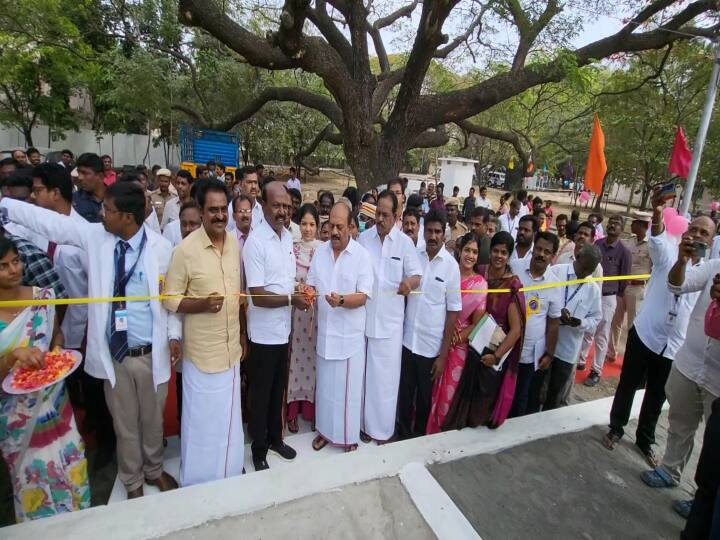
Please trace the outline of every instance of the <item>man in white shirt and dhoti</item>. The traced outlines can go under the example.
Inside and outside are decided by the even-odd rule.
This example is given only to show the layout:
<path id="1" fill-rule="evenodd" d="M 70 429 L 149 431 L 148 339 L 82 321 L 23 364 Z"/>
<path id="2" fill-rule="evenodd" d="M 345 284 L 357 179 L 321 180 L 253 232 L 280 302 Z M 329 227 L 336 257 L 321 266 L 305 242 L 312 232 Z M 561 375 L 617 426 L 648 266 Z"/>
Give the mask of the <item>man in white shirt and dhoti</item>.
<path id="1" fill-rule="evenodd" d="M 314 255 L 307 279 L 307 285 L 314 288 L 318 304 L 316 387 L 316 429 L 319 434 L 313 442 L 313 448 L 318 451 L 329 443 L 350 450 L 356 449 L 359 442 L 363 380 L 365 365 L 365 347 L 366 301 L 372 295 L 373 283 L 372 269 L 365 263 L 371 258 L 366 249 L 350 237 L 351 210 L 343 203 L 337 203 L 332 208 L 329 218 L 331 233 L 330 240 L 318 248 Z"/>
<path id="2" fill-rule="evenodd" d="M 375 227 L 363 232 L 359 240 L 360 244 L 368 250 L 374 275 L 373 295 L 367 302 L 367 322 L 366 326 L 367 346 L 362 430 L 361 437 L 365 443 L 373 439 L 379 442 L 388 441 L 394 435 L 400 373 L 405 302 L 404 298 L 419 286 L 422 271 L 416 249 L 411 239 L 394 226 L 399 201 L 393 192 L 385 190 L 378 196 Z"/>

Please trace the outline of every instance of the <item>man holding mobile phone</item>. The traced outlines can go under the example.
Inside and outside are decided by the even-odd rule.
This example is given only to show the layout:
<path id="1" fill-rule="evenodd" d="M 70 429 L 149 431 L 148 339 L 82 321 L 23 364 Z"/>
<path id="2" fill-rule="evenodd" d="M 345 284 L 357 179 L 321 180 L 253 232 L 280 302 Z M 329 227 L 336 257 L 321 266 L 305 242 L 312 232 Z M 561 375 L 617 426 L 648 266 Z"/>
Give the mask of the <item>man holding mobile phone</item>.
<path id="1" fill-rule="evenodd" d="M 678 258 L 668 273 L 668 287 L 671 293 L 682 296 L 699 292 L 688 324 L 686 338 L 675 356 L 665 388 L 670 408 L 668 416 L 669 426 L 665 451 L 661 465 L 641 474 L 642 480 L 651 487 L 676 487 L 680 482 L 682 473 L 693 447 L 695 433 L 701 420 L 709 418 L 712 402 L 720 396 L 720 365 L 717 360 L 720 356 L 720 341 L 705 335 L 705 317 L 711 298 L 715 277 L 720 271 L 720 260 L 712 260 L 687 269 L 688 261 L 699 257 L 711 242 L 715 231 L 715 224 L 708 216 L 701 216 L 692 221 L 680 244 Z M 680 501 L 679 506 L 689 510 L 690 501 Z"/>
<path id="2" fill-rule="evenodd" d="M 652 275 L 646 286 L 644 302 L 633 325 L 629 330 L 622 369 L 610 415 L 610 429 L 603 439 L 604 447 L 613 450 L 624 433 L 624 428 L 628 423 L 635 393 L 645 379 L 646 387 L 636 432 L 635 445 L 652 467 L 658 464 L 653 448 L 655 441 L 655 430 L 665 399 L 665 387 L 675 356 L 685 340 L 691 311 L 700 293 L 677 295 L 669 291 L 666 282 L 666 277 L 671 268 L 682 258 L 683 248 L 679 253 L 674 240 L 668 237 L 664 229 L 662 214 L 666 199 L 660 186 L 653 193 L 653 210 L 651 234 L 647 244 L 652 266 Z M 707 232 L 708 218 L 694 220 L 685 236 L 685 240 L 692 243 L 702 240 Z M 703 263 L 697 252 L 684 262 L 690 268 Z"/>

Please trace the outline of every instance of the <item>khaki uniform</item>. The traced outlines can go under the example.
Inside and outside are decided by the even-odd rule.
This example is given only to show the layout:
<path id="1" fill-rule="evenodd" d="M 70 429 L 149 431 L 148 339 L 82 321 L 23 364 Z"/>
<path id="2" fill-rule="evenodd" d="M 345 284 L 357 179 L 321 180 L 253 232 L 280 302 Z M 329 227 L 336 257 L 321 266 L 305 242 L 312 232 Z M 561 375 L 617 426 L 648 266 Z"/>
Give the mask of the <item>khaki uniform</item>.
<path id="1" fill-rule="evenodd" d="M 632 328 L 636 316 L 640 309 L 644 297 L 645 287 L 645 281 L 631 280 L 628 284 L 623 298 L 618 297 L 617 308 L 612 322 L 610 338 L 608 346 L 607 358 L 615 359 L 617 355 L 616 346 L 619 340 L 625 318 L 627 316 L 627 329 Z M 648 239 L 638 242 L 636 236 L 624 242 L 632 254 L 631 275 L 650 274 L 652 265 L 648 249 Z"/>
<path id="2" fill-rule="evenodd" d="M 177 199 L 178 198 L 170 193 L 166 196 L 162 195 L 158 189 L 150 194 L 151 203 L 156 212 L 159 223 L 162 223 L 163 217 L 163 213 L 165 206 L 167 202 L 173 199 Z"/>

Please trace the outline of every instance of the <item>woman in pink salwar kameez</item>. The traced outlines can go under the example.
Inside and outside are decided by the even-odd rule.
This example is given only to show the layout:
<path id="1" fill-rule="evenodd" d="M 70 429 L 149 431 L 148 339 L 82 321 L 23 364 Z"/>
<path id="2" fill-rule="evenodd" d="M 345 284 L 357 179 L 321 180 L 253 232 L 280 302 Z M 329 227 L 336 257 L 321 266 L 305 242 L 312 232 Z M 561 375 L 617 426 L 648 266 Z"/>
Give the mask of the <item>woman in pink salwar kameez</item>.
<path id="1" fill-rule="evenodd" d="M 462 302 L 462 310 L 457 320 L 454 334 L 443 373 L 435 382 L 433 389 L 431 409 L 426 430 L 427 434 L 432 434 L 440 431 L 451 404 L 463 370 L 468 352 L 468 337 L 474 327 L 481 319 L 485 311 L 487 292 L 467 292 L 487 289 L 487 283 L 484 277 L 478 274 L 477 268 L 478 256 L 478 244 L 473 234 L 469 233 L 458 240 L 459 244 L 459 263 L 461 276 Z"/>

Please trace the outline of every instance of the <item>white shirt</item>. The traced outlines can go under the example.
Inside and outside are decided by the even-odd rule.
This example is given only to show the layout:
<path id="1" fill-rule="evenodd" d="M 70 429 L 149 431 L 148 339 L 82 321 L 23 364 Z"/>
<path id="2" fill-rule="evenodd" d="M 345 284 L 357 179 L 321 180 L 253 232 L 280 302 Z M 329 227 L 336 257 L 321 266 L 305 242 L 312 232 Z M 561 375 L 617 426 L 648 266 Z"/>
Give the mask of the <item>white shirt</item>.
<path id="1" fill-rule="evenodd" d="M 160 226 L 163 231 L 170 222 L 174 221 L 179 220 L 179 216 L 180 210 L 182 203 L 177 197 L 171 197 L 165 204 L 163 212 L 163 217 Z"/>
<path id="2" fill-rule="evenodd" d="M 720 396 L 720 341 L 705 336 L 704 327 L 705 314 L 710 303 L 710 290 L 713 284 L 713 277 L 720 272 L 720 259 L 713 259 L 700 266 L 696 266 L 686 272 L 685 280 L 682 286 L 678 287 L 668 284 L 669 290 L 675 294 L 685 294 L 691 292 L 701 291 L 691 315 L 685 342 L 675 356 L 674 365 L 681 373 L 714 396 Z"/>
<path id="3" fill-rule="evenodd" d="M 574 249 L 566 252 L 557 258 L 554 266 L 557 266 L 565 264 L 572 264 L 575 260 Z M 591 277 L 597 278 L 598 277 L 603 277 L 603 272 L 602 265 L 598 264 L 596 268 Z M 599 281 L 598 284 L 602 284 Z"/>
<path id="4" fill-rule="evenodd" d="M 525 256 L 519 257 L 516 245 L 509 259 L 509 262 L 514 273 L 517 275 L 527 267 L 528 267 L 532 257 L 534 245 L 531 245 Z"/>
<path id="5" fill-rule="evenodd" d="M 561 309 L 565 308 L 569 311 L 571 316 L 581 320 L 581 324 L 576 327 L 561 324 L 559 328 L 558 340 L 554 356 L 567 363 L 574 364 L 577 360 L 581 348 L 583 336 L 587 333 L 593 333 L 602 317 L 601 300 L 601 290 L 598 283 L 585 283 L 560 287 L 558 289 L 561 301 Z M 553 271 L 559 281 L 571 281 L 577 279 L 573 263 L 553 266 Z"/>
<path id="6" fill-rule="evenodd" d="M 373 286 L 373 274 L 368 262 L 370 256 L 366 249 L 351 238 L 345 248 L 335 260 L 331 241 L 323 242 L 314 253 L 306 283 L 316 288 L 318 325 L 316 352 L 322 358 L 332 360 L 346 360 L 361 351 L 365 346 L 366 306 L 352 309 L 341 306 L 331 308 L 324 296 L 333 292 L 343 295 L 359 292 L 371 297 Z"/>
<path id="7" fill-rule="evenodd" d="M 256 200 L 254 205 L 252 207 L 252 213 L 251 230 L 255 229 L 255 228 L 261 226 L 259 225 L 265 221 L 264 216 L 263 208 L 259 201 Z"/>
<path id="8" fill-rule="evenodd" d="M 151 212 L 147 217 L 144 222 L 146 227 L 148 227 L 159 235 L 161 235 L 161 230 L 159 221 L 156 213 L 154 207 Z"/>
<path id="9" fill-rule="evenodd" d="M 714 237 L 714 238 L 711 249 L 709 259 L 714 259 L 720 257 L 720 235 L 718 235 Z"/>
<path id="10" fill-rule="evenodd" d="M 300 191 L 301 189 L 301 183 L 299 179 L 295 177 L 293 177 L 288 179 L 287 184 L 287 188 L 290 189 L 296 189 Z"/>
<path id="11" fill-rule="evenodd" d="M 88 294 L 87 261 L 87 255 L 84 250 L 74 246 L 59 244 L 56 248 L 53 260 L 54 267 L 70 298 L 86 298 Z M 86 304 L 72 304 L 67 306 L 67 310 L 61 326 L 65 341 L 65 348 L 80 349 L 86 330 L 88 309 Z M 72 207 L 70 217 L 81 226 L 87 226 L 90 224 Z"/>
<path id="12" fill-rule="evenodd" d="M 423 273 L 420 286 L 421 294 L 409 295 L 407 302 L 407 311 L 404 323 L 403 345 L 415 354 L 429 358 L 437 357 L 442 343 L 447 312 L 462 311 L 460 287 L 461 281 L 458 263 L 443 245 L 434 258 L 430 261 L 426 249 L 419 253 Z"/>
<path id="13" fill-rule="evenodd" d="M 366 336 L 374 338 L 387 338 L 402 331 L 405 308 L 405 297 L 396 294 L 401 281 L 409 276 L 422 275 L 422 270 L 415 246 L 409 237 L 394 227 L 381 243 L 376 226 L 360 234 L 359 242 L 370 254 L 369 263 L 373 270 L 374 280 L 373 293 L 366 305 L 367 313 Z"/>
<path id="14" fill-rule="evenodd" d="M 491 204 L 490 201 L 480 196 L 476 198 L 476 209 L 477 207 L 486 208 L 490 208 Z"/>
<path id="15" fill-rule="evenodd" d="M 522 213 L 520 213 L 513 219 L 509 213 L 502 214 L 499 218 L 500 230 L 509 232 L 515 240 L 517 232 L 519 225 L 519 221 L 522 216 Z"/>
<path id="16" fill-rule="evenodd" d="M 263 287 L 269 292 L 288 296 L 294 292 L 296 267 L 291 233 L 283 227 L 280 236 L 273 230 L 267 222 L 263 221 L 259 226 L 250 232 L 243 248 L 242 257 L 247 288 Z M 257 307 L 250 296 L 248 308 L 248 328 L 251 341 L 258 344 L 274 345 L 287 343 L 291 328 L 292 309 L 290 305 L 276 308 Z"/>
<path id="17" fill-rule="evenodd" d="M 300 227 L 297 223 L 291 221 L 288 230 L 290 231 L 292 238 L 293 242 L 297 242 L 301 240 L 302 236 L 301 234 Z"/>
<path id="18" fill-rule="evenodd" d="M 547 318 L 560 318 L 562 303 L 559 292 L 559 287 L 542 289 L 524 292 L 527 319 L 522 350 L 519 363 L 528 364 L 536 363 L 544 353 L 546 349 L 545 341 L 546 341 Z M 513 271 L 521 281 L 524 287 L 536 286 L 559 281 L 550 265 L 542 277 L 536 278 L 530 274 L 530 259 L 525 259 L 522 265 L 517 264 L 517 270 L 513 266 Z"/>
<path id="19" fill-rule="evenodd" d="M 174 220 L 167 224 L 163 231 L 162 236 L 168 240 L 171 244 L 173 248 L 180 244 L 182 238 L 179 220 Z"/>
<path id="20" fill-rule="evenodd" d="M 16 236 L 30 242 L 43 251 L 47 252 L 49 243 L 47 239 L 41 235 L 24 226 L 17 223 L 9 222 L 2 227 L 10 234 Z"/>
<path id="21" fill-rule="evenodd" d="M 645 287 L 644 298 L 640 310 L 635 319 L 634 326 L 639 338 L 646 347 L 655 353 L 672 360 L 684 342 L 691 311 L 700 292 L 676 295 L 668 291 L 667 282 L 668 273 L 677 260 L 677 243 L 673 243 L 664 231 L 661 235 L 648 237 L 648 250 L 652 264 L 651 276 Z M 693 267 L 690 262 L 687 269 Z"/>
<path id="22" fill-rule="evenodd" d="M 529 212 L 529 210 L 526 204 L 524 203 L 522 203 L 517 217 L 518 217 L 518 219 L 528 214 Z"/>

